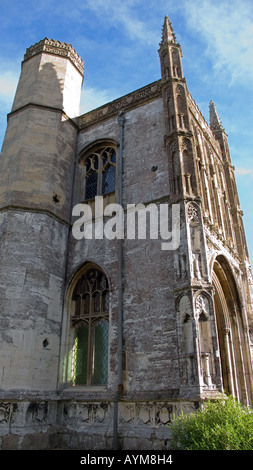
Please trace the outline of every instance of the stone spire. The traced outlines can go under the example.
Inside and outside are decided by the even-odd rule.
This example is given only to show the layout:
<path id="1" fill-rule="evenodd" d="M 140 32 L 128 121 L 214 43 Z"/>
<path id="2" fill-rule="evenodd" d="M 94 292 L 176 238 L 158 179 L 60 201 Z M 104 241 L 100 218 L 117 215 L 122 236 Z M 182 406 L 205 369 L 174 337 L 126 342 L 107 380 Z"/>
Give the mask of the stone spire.
<path id="1" fill-rule="evenodd" d="M 210 101 L 209 109 L 210 117 L 210 126 L 213 131 L 218 130 L 222 131 L 224 130 L 220 119 L 216 109 L 216 107 L 213 101 Z"/>
<path id="2" fill-rule="evenodd" d="M 164 45 L 170 43 L 176 43 L 176 37 L 169 18 L 166 14 L 164 21 L 163 29 L 162 34 L 162 40 L 160 44 L 160 45 Z"/>

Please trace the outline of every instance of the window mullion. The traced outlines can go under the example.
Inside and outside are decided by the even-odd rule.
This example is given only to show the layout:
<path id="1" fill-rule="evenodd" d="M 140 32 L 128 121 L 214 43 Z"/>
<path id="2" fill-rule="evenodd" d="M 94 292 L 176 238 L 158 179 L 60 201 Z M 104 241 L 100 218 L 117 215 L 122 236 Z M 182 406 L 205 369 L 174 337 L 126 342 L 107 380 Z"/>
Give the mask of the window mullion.
<path id="1" fill-rule="evenodd" d="M 86 165 L 82 165 L 84 166 L 81 166 L 82 178 L 84 182 L 84 184 L 82 188 L 81 189 L 81 199 L 84 200 L 86 199 L 86 194 L 87 178 L 87 172 Z"/>
<path id="2" fill-rule="evenodd" d="M 89 387 L 92 383 L 92 365 L 93 361 L 92 352 L 92 320 L 93 304 L 92 291 L 90 294 L 89 312 L 88 327 L 88 355 L 87 374 L 87 384 Z"/>
<path id="3" fill-rule="evenodd" d="M 100 297 L 100 315 L 102 315 L 103 311 L 103 304 L 102 299 L 103 301 L 102 296 L 102 291 L 99 291 Z"/>
<path id="4" fill-rule="evenodd" d="M 97 194 L 100 195 L 102 195 L 102 182 L 103 168 L 103 164 L 101 152 L 98 157 L 98 184 L 97 188 L 98 188 Z"/>
<path id="5" fill-rule="evenodd" d="M 80 305 L 79 316 L 80 318 L 83 317 L 84 311 L 84 300 L 83 295 L 84 294 L 80 295 Z"/>

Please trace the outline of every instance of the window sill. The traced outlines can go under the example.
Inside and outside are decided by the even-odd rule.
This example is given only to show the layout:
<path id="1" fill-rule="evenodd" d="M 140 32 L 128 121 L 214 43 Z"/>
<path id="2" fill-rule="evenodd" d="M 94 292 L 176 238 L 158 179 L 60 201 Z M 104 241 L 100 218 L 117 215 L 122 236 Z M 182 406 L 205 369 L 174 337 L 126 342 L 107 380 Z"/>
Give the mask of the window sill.
<path id="1" fill-rule="evenodd" d="M 72 392 L 76 393 L 83 392 L 101 392 L 107 391 L 107 387 L 105 386 L 87 386 L 78 385 L 74 386 L 68 386 L 68 387 L 64 389 L 64 393 L 67 392 Z"/>
<path id="2" fill-rule="evenodd" d="M 112 192 L 100 195 L 102 198 L 103 196 L 103 208 L 104 208 L 111 203 L 114 203 L 116 198 L 115 193 L 115 191 Z M 91 207 L 92 212 L 94 218 L 95 215 L 95 205 L 96 201 L 95 196 L 94 198 L 86 199 L 82 200 L 81 202 L 82 204 L 86 204 Z M 99 196 L 98 194 L 96 197 Z"/>

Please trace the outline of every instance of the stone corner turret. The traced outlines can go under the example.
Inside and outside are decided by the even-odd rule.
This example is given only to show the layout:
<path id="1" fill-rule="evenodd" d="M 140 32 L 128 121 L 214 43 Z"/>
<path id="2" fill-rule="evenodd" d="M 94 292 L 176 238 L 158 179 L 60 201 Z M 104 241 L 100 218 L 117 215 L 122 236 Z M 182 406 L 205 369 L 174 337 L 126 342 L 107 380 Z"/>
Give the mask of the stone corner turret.
<path id="1" fill-rule="evenodd" d="M 70 60 L 77 69 L 83 76 L 84 70 L 84 62 L 73 47 L 69 44 L 51 39 L 45 38 L 35 44 L 26 49 L 26 52 L 24 56 L 24 61 L 29 59 L 35 55 L 42 52 L 57 55 L 61 57 L 65 57 L 70 59 Z"/>

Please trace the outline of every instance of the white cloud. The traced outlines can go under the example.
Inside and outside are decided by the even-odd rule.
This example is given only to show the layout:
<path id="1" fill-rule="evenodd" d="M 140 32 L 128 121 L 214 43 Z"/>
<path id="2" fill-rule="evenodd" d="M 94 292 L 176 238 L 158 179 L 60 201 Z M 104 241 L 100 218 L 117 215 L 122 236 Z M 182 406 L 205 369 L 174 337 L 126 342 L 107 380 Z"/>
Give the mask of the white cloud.
<path id="1" fill-rule="evenodd" d="M 9 71 L 6 68 L 4 72 L 0 72 L 0 151 L 1 149 L 2 143 L 7 122 L 7 115 L 11 110 L 12 105 L 18 81 L 19 76 L 15 72 Z"/>
<path id="2" fill-rule="evenodd" d="M 119 97 L 116 93 L 111 92 L 111 93 L 107 90 L 103 90 L 94 88 L 90 88 L 84 87 L 84 88 L 81 94 L 80 110 L 80 114 L 83 114 L 87 112 L 103 105 Z"/>
<path id="3" fill-rule="evenodd" d="M 245 0 L 223 0 L 219 1 L 207 0 L 196 0 L 193 2 L 185 2 L 187 23 L 195 32 L 200 34 L 206 43 L 207 47 L 207 53 L 213 64 L 214 71 L 224 76 L 230 76 L 230 83 L 234 84 L 239 79 L 245 83 L 253 79 L 253 64 L 252 60 L 253 54 L 253 4 Z"/>
<path id="4" fill-rule="evenodd" d="M 0 75 L 0 99 L 9 105 L 13 100 L 15 93 L 18 81 L 18 76 L 17 76 L 11 72 L 5 72 L 1 74 Z"/>
<path id="5" fill-rule="evenodd" d="M 12 105 L 14 98 L 19 77 L 19 72 L 18 74 L 12 71 L 5 68 L 4 72 L 0 72 L 0 102 L 2 107 L 0 111 L 0 115 L 3 115 L 4 119 L 6 117 L 6 113 L 10 112 L 10 108 Z M 81 94 L 80 109 L 81 114 L 87 112 L 113 100 L 119 97 L 118 93 L 112 91 L 88 87 L 84 87 Z"/>
<path id="6" fill-rule="evenodd" d="M 128 2 L 124 2 L 121 0 L 86 0 L 85 7 L 92 11 L 102 20 L 112 27 L 119 29 L 124 29 L 131 40 L 137 40 L 143 44 L 152 45 L 156 44 L 158 36 L 156 31 L 152 31 L 149 24 L 147 23 L 146 19 L 141 20 L 137 18 L 140 12 L 138 8 L 143 3 L 136 0 L 128 0 Z"/>
<path id="7" fill-rule="evenodd" d="M 235 168 L 235 174 L 238 176 L 244 176 L 248 175 L 253 176 L 253 169 L 246 168 L 242 167 L 237 167 L 239 168 Z"/>

